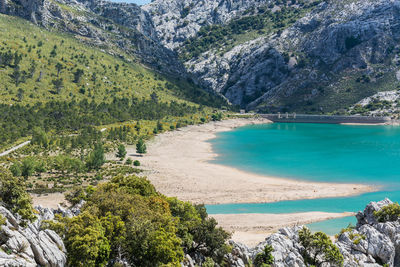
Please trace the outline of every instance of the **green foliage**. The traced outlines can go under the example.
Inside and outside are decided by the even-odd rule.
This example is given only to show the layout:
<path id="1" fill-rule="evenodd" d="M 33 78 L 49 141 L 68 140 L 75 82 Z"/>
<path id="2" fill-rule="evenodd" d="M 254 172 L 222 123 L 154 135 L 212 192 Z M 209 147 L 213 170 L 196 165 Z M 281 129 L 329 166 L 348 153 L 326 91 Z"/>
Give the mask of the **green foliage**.
<path id="1" fill-rule="evenodd" d="M 18 177 L 22 175 L 21 164 L 19 162 L 15 162 L 11 165 L 10 170 L 13 175 L 13 176 Z"/>
<path id="2" fill-rule="evenodd" d="M 87 192 L 84 188 L 80 187 L 74 187 L 69 193 L 65 195 L 65 199 L 71 203 L 72 205 L 76 205 L 77 204 L 82 200 L 86 200 Z"/>
<path id="3" fill-rule="evenodd" d="M 69 266 L 79 266 L 83 267 L 98 266 L 105 266 L 109 258 L 111 250 L 109 241 L 106 237 L 106 230 L 99 219 L 88 211 L 84 211 L 83 213 L 68 220 L 65 226 L 67 228 L 63 231 L 69 233 L 65 235 L 64 241 L 68 254 L 68 260 Z"/>
<path id="4" fill-rule="evenodd" d="M 107 124 L 130 120 L 158 120 L 168 116 L 182 117 L 189 114 L 198 113 L 201 109 L 193 105 L 189 105 L 176 102 L 167 103 L 163 102 L 155 103 L 150 100 L 129 99 L 125 98 L 119 99 L 115 98 L 111 103 L 102 102 L 98 103 L 85 100 L 78 102 L 51 102 L 29 106 L 0 104 L 0 144 L 16 141 L 19 138 L 27 136 L 32 133 L 32 127 L 42 127 L 48 130 L 54 130 L 58 133 L 65 131 L 75 131 L 79 129 L 92 128 L 89 126 Z M 106 114 L 103 110 L 107 110 Z"/>
<path id="5" fill-rule="evenodd" d="M 0 226 L 5 225 L 7 220 L 6 219 L 3 215 L 0 215 Z"/>
<path id="6" fill-rule="evenodd" d="M 137 143 L 136 146 L 136 152 L 139 154 L 143 154 L 147 153 L 147 148 L 145 143 L 143 139 L 144 138 L 140 138 Z"/>
<path id="7" fill-rule="evenodd" d="M 126 165 L 132 165 L 133 163 L 132 159 L 128 158 L 125 162 Z"/>
<path id="8" fill-rule="evenodd" d="M 274 262 L 274 258 L 271 253 L 273 252 L 273 250 L 272 246 L 268 245 L 266 245 L 263 252 L 257 254 L 254 260 L 254 266 L 257 267 L 270 267 Z"/>
<path id="9" fill-rule="evenodd" d="M 38 127 L 36 127 L 33 129 L 31 143 L 34 144 L 38 145 L 47 149 L 49 142 L 47 135 L 44 130 Z"/>
<path id="10" fill-rule="evenodd" d="M 393 203 L 382 207 L 379 211 L 375 211 L 374 214 L 375 218 L 380 222 L 397 221 L 400 215 L 400 205 L 397 203 Z"/>
<path id="11" fill-rule="evenodd" d="M 136 160 L 132 163 L 135 164 L 133 165 L 137 167 L 141 165 L 140 162 L 141 161 Z"/>
<path id="12" fill-rule="evenodd" d="M 124 159 L 127 153 L 125 146 L 122 144 L 121 143 L 118 147 L 117 154 L 116 152 L 116 157 L 120 158 L 121 162 Z"/>
<path id="13" fill-rule="evenodd" d="M 56 170 L 61 171 L 62 173 L 66 172 L 75 173 L 75 174 L 83 172 L 85 169 L 85 164 L 79 159 L 65 155 L 58 155 L 53 158 L 52 167 Z"/>
<path id="14" fill-rule="evenodd" d="M 116 57 L 95 47 L 90 47 L 77 40 L 71 35 L 49 32 L 18 18 L 0 14 L 0 35 L 0 87 L 1 91 L 0 106 L 0 145 L 14 142 L 20 138 L 32 135 L 36 126 L 47 132 L 54 130 L 59 133 L 66 130 L 75 131 L 89 125 L 108 124 L 135 119 L 150 119 L 159 120 L 169 115 L 176 116 L 192 114 L 198 111 L 198 106 L 192 102 L 218 107 L 226 103 L 223 100 L 205 92 L 196 86 L 193 82 L 161 75 L 138 64 L 136 59 L 119 51 Z"/>
<path id="15" fill-rule="evenodd" d="M 68 252 L 68 265 L 73 266 L 100 266 L 110 259 L 118 261 L 124 260 L 133 266 L 179 266 L 183 259 L 184 252 L 193 249 L 193 242 L 200 242 L 199 252 L 206 250 L 205 256 L 213 258 L 209 262 L 221 262 L 222 255 L 228 251 L 225 242 L 228 234 L 216 226 L 215 220 L 208 219 L 203 206 L 196 208 L 188 202 L 182 202 L 174 198 L 167 198 L 157 193 L 154 188 L 146 179 L 133 176 L 120 175 L 113 178 L 107 183 L 101 184 L 89 192 L 79 189 L 66 198 L 75 203 L 85 198 L 87 201 L 80 215 L 71 219 L 58 217 L 56 221 L 46 222 L 45 226 L 49 227 L 56 231 L 63 236 Z"/>
<path id="16" fill-rule="evenodd" d="M 189 253 L 193 253 L 200 250 L 205 248 L 206 250 L 203 254 L 208 257 L 212 257 L 215 261 L 220 263 L 222 260 L 224 255 L 230 252 L 230 248 L 225 243 L 226 240 L 230 238 L 230 234 L 221 228 L 217 227 L 217 221 L 213 218 L 208 218 L 205 212 L 204 206 L 197 206 L 197 210 L 202 220 L 200 224 L 195 226 L 190 232 L 195 243 L 188 248 Z"/>
<path id="17" fill-rule="evenodd" d="M 303 256 L 304 259 L 307 264 L 318 266 L 322 266 L 324 263 L 328 263 L 334 266 L 343 266 L 343 257 L 340 252 L 338 248 L 334 245 L 330 239 L 325 233 L 319 232 L 312 234 L 308 228 L 304 227 L 303 229 L 299 231 L 299 239 L 302 246 L 304 247 Z"/>
<path id="18" fill-rule="evenodd" d="M 109 186 L 114 185 L 112 186 L 117 186 L 118 188 L 127 192 L 130 194 L 134 195 L 138 195 L 146 197 L 155 196 L 158 194 L 155 189 L 155 188 L 147 179 L 135 176 L 130 176 L 118 175 L 113 178 L 109 184 Z"/>
<path id="19" fill-rule="evenodd" d="M 35 169 L 35 160 L 31 157 L 27 157 L 22 160 L 21 169 L 21 175 L 26 179 L 34 173 Z"/>
<path id="20" fill-rule="evenodd" d="M 0 200 L 4 203 L 5 207 L 13 212 L 17 213 L 21 216 L 23 220 L 23 224 L 29 221 L 33 221 L 36 218 L 33 212 L 32 202 L 31 198 L 27 192 L 24 181 L 19 178 L 12 175 L 10 171 L 0 167 Z"/>
<path id="21" fill-rule="evenodd" d="M 86 166 L 91 170 L 96 169 L 96 170 L 100 168 L 105 162 L 105 160 L 104 149 L 102 143 L 97 143 L 99 144 L 96 144 L 94 149 L 89 155 L 86 162 Z"/>
<path id="22" fill-rule="evenodd" d="M 212 114 L 212 120 L 215 121 L 221 121 L 223 117 L 222 113 L 219 112 L 215 114 Z"/>
<path id="23" fill-rule="evenodd" d="M 202 267 L 215 267 L 216 265 L 213 259 L 209 257 L 206 257 L 205 261 L 203 262 Z"/>

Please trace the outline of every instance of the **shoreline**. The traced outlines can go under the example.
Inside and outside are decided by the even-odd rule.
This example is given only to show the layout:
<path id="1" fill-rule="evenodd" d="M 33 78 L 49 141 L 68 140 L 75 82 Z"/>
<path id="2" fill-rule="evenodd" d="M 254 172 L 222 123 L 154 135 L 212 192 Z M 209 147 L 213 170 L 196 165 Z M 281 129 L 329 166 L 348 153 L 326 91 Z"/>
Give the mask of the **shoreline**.
<path id="1" fill-rule="evenodd" d="M 232 167 L 216 164 L 211 162 L 217 155 L 208 141 L 215 138 L 217 133 L 232 130 L 238 127 L 249 125 L 272 123 L 265 119 L 232 119 L 219 122 L 213 122 L 201 125 L 187 127 L 171 132 L 166 132 L 157 136 L 147 145 L 148 153 L 144 156 L 139 158 L 144 173 L 158 191 L 165 195 L 198 204 L 268 203 L 289 200 L 293 200 L 342 197 L 358 195 L 364 193 L 376 191 L 371 185 L 313 182 L 265 176 L 240 170 Z M 351 213 L 303 212 L 305 213 L 273 214 L 214 214 L 209 216 L 215 218 L 224 229 L 233 232 L 232 239 L 250 246 L 254 246 L 261 242 L 270 234 L 281 228 L 297 224 L 304 224 L 355 215 Z M 137 157 L 134 145 L 127 147 L 128 156 Z"/>
<path id="2" fill-rule="evenodd" d="M 268 119 L 233 119 L 217 122 L 211 122 L 206 124 L 186 127 L 176 131 L 162 133 L 148 143 L 148 153 L 143 157 L 139 158 L 145 171 L 144 175 L 151 181 L 158 191 L 166 195 L 199 204 L 269 203 L 287 200 L 294 200 L 352 196 L 375 191 L 371 185 L 358 184 L 315 182 L 274 177 L 261 175 L 240 170 L 236 168 L 217 164 L 210 162 L 218 155 L 212 150 L 212 146 L 208 141 L 216 137 L 216 133 L 233 130 L 238 127 L 249 125 L 272 123 Z M 127 149 L 129 156 L 136 156 L 135 147 L 130 145 Z"/>
<path id="3" fill-rule="evenodd" d="M 355 214 L 351 212 L 339 213 L 315 212 L 302 212 L 300 213 L 274 214 L 262 214 L 258 213 L 252 214 L 214 214 L 209 216 L 216 219 L 219 223 L 219 225 L 227 231 L 232 233 L 232 239 L 237 242 L 242 243 L 250 247 L 253 247 L 257 245 L 270 235 L 283 227 L 302 225 L 333 219 L 354 216 Z"/>

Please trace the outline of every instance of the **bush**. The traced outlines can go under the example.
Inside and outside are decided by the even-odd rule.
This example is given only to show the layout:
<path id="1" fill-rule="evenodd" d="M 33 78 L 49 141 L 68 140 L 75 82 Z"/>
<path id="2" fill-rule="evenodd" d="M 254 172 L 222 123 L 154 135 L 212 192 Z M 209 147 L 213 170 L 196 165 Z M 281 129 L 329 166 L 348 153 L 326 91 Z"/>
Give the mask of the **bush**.
<path id="1" fill-rule="evenodd" d="M 400 205 L 397 203 L 393 203 L 386 206 L 382 207 L 382 209 L 378 211 L 375 211 L 374 214 L 375 218 L 380 222 L 395 221 L 397 221 L 400 215 Z"/>
<path id="2" fill-rule="evenodd" d="M 10 171 L 0 167 L 0 199 L 4 204 L 5 207 L 13 212 L 17 213 L 21 216 L 23 220 L 23 224 L 25 224 L 29 221 L 33 221 L 36 218 L 33 212 L 32 201 L 31 197 L 26 191 L 26 187 L 24 181 L 18 177 L 14 177 Z"/>
<path id="3" fill-rule="evenodd" d="M 132 165 L 133 162 L 132 159 L 128 158 L 125 163 L 127 165 Z"/>
<path id="4" fill-rule="evenodd" d="M 137 167 L 141 165 L 140 161 L 136 160 L 133 162 L 133 165 Z"/>
<path id="5" fill-rule="evenodd" d="M 22 165 L 18 162 L 15 162 L 11 165 L 10 170 L 12 172 L 13 176 L 18 177 L 22 175 L 21 166 Z"/>
<path id="6" fill-rule="evenodd" d="M 86 166 L 90 169 L 99 169 L 105 162 L 104 149 L 102 144 L 101 143 L 97 143 L 99 144 L 96 144 L 94 150 L 90 153 L 88 159 L 87 157 Z"/>
<path id="7" fill-rule="evenodd" d="M 343 266 L 343 257 L 339 250 L 337 246 L 334 245 L 329 237 L 325 233 L 319 232 L 312 234 L 308 228 L 304 227 L 299 232 L 299 239 L 301 244 L 304 248 L 304 251 L 302 252 L 305 262 L 310 265 L 321 266 L 322 263 L 329 263 L 335 266 Z"/>
<path id="8" fill-rule="evenodd" d="M 120 158 L 121 162 L 124 159 L 127 153 L 125 146 L 122 144 L 121 144 L 118 146 L 118 150 L 116 154 L 116 157 Z"/>
<path id="9" fill-rule="evenodd" d="M 273 250 L 272 246 L 268 245 L 266 245 L 263 252 L 257 254 L 254 260 L 254 266 L 257 267 L 270 267 L 274 262 L 274 258 L 271 253 L 273 252 Z"/>

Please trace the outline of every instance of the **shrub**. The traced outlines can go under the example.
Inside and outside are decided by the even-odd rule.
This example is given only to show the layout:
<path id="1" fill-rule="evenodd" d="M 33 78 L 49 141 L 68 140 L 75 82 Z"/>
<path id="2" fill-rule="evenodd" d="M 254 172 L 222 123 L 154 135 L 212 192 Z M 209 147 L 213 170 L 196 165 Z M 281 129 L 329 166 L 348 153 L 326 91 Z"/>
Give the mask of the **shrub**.
<path id="1" fill-rule="evenodd" d="M 118 146 L 118 150 L 116 154 L 116 157 L 120 158 L 121 162 L 124 159 L 127 153 L 125 146 L 122 144 L 121 144 Z"/>
<path id="2" fill-rule="evenodd" d="M 99 169 L 105 162 L 104 149 L 102 144 L 101 143 L 97 143 L 99 144 L 96 144 L 94 150 L 92 151 L 87 159 L 86 164 L 89 169 Z"/>
<path id="3" fill-rule="evenodd" d="M 133 165 L 137 167 L 141 165 L 140 161 L 136 160 L 133 162 Z"/>
<path id="4" fill-rule="evenodd" d="M 310 265 L 320 266 L 323 263 L 329 263 L 335 266 L 343 266 L 343 257 L 340 252 L 338 248 L 334 245 L 330 239 L 325 233 L 319 232 L 312 234 L 308 228 L 304 227 L 303 229 L 299 231 L 299 239 L 301 244 L 304 248 L 303 255 L 304 261 Z"/>
<path id="5" fill-rule="evenodd" d="M 23 220 L 22 224 L 26 224 L 28 221 L 32 221 L 36 218 L 33 212 L 32 201 L 31 197 L 26 191 L 25 184 L 23 180 L 17 177 L 14 177 L 10 171 L 0 167 L 0 199 L 4 204 L 5 207 L 13 212 L 17 213 L 21 216 Z"/>
<path id="6" fill-rule="evenodd" d="M 398 219 L 400 215 L 400 205 L 397 203 L 393 203 L 386 206 L 382 207 L 382 209 L 378 211 L 375 211 L 374 214 L 375 218 L 380 222 L 394 221 L 398 220 Z"/>
<path id="7" fill-rule="evenodd" d="M 254 260 L 254 266 L 257 267 L 270 267 L 274 262 L 274 258 L 271 253 L 273 252 L 273 250 L 272 246 L 268 245 L 266 245 L 262 253 L 257 254 Z"/>
<path id="8" fill-rule="evenodd" d="M 125 163 L 127 165 L 132 165 L 133 162 L 132 159 L 128 158 Z"/>

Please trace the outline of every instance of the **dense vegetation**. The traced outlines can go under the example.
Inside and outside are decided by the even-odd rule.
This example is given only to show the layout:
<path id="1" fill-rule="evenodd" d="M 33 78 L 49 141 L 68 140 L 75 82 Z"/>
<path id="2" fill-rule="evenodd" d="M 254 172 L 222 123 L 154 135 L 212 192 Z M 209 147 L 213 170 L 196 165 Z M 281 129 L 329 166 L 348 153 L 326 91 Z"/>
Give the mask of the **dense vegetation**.
<path id="1" fill-rule="evenodd" d="M 75 131 L 90 126 L 109 124 L 131 120 L 157 120 L 162 119 L 168 116 L 183 116 L 196 113 L 202 110 L 198 107 L 184 103 L 172 102 L 168 103 L 164 102 L 160 102 L 156 99 L 147 99 L 125 98 L 115 98 L 110 102 L 103 102 L 97 103 L 94 101 L 88 102 L 85 98 L 79 102 L 58 102 L 37 103 L 33 105 L 14 105 L 0 104 L 0 122 L 1 126 L 0 135 L 0 144 L 11 143 L 22 137 L 31 135 L 34 128 L 39 127 L 43 129 L 47 132 L 52 130 L 58 133 L 65 131 Z"/>
<path id="2" fill-rule="evenodd" d="M 68 252 L 69 266 L 103 266 L 111 260 L 116 264 L 126 261 L 133 266 L 178 266 L 183 260 L 184 253 L 193 253 L 201 251 L 204 256 L 212 258 L 214 262 L 221 263 L 224 255 L 230 249 L 224 243 L 230 235 L 217 226 L 215 219 L 208 218 L 204 206 L 194 206 L 187 202 L 182 202 L 174 198 L 169 198 L 157 193 L 154 187 L 144 178 L 118 175 L 109 182 L 101 185 L 96 188 L 90 188 L 80 195 L 87 203 L 82 210 L 81 214 L 73 218 L 66 218 L 58 217 L 58 221 L 47 222 L 48 226 L 63 236 Z"/>
<path id="3" fill-rule="evenodd" d="M 292 1 L 276 1 L 276 6 L 273 4 L 255 9 L 248 10 L 244 16 L 238 19 L 234 19 L 225 25 L 208 25 L 201 28 L 197 35 L 185 41 L 184 46 L 180 51 L 182 60 L 189 60 L 194 57 L 198 57 L 202 53 L 214 48 L 218 48 L 225 47 L 225 50 L 230 50 L 236 43 L 254 39 L 259 36 L 271 33 L 279 33 L 284 29 L 292 24 L 305 13 L 320 3 L 320 1 L 312 1 L 294 0 Z"/>

